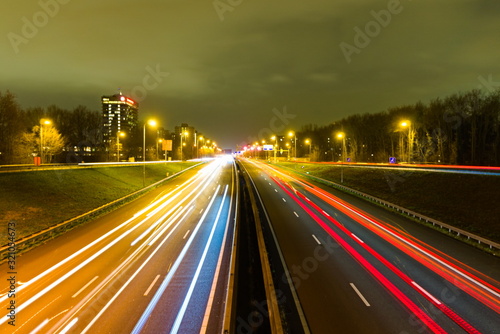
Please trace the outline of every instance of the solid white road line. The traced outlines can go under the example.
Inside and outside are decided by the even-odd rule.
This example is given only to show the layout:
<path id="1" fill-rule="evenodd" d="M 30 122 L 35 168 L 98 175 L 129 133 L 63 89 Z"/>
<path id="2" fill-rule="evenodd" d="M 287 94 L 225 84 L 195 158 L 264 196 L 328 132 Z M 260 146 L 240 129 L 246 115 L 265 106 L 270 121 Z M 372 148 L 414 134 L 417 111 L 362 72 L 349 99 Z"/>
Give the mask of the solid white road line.
<path id="1" fill-rule="evenodd" d="M 132 332 L 134 334 L 139 334 L 150 316 L 173 277 L 181 263 L 184 257 L 191 245 L 202 223 L 205 219 L 216 197 L 217 196 L 213 196 L 205 211 L 205 212 L 201 218 L 198 222 L 193 232 L 186 243 L 181 252 L 177 258 L 171 270 L 165 278 L 158 289 L 155 294 L 138 321 Z M 214 192 L 217 193 L 218 189 Z"/>
<path id="2" fill-rule="evenodd" d="M 360 292 L 357 288 L 353 283 L 350 283 L 350 284 L 353 289 L 364 303 L 367 307 L 370 307 L 370 305 L 366 299 Z"/>
<path id="3" fill-rule="evenodd" d="M 187 239 L 186 238 L 190 232 L 190 230 L 188 230 L 183 237 L 183 239 Z"/>
<path id="4" fill-rule="evenodd" d="M 190 300 L 195 287 L 198 281 L 199 275 L 201 271 L 209 249 L 212 243 L 213 238 L 216 229 L 218 225 L 220 216 L 226 200 L 228 185 L 226 185 L 223 197 L 209 236 L 204 249 L 202 256 L 199 261 L 198 266 L 196 270 L 187 293 L 185 297 L 182 305 L 177 315 L 171 330 L 171 333 L 177 333 L 181 324 L 183 318 Z"/>
<path id="5" fill-rule="evenodd" d="M 60 333 L 61 334 L 66 334 L 71 328 L 72 327 L 75 325 L 78 320 L 78 318 L 74 318 Z"/>

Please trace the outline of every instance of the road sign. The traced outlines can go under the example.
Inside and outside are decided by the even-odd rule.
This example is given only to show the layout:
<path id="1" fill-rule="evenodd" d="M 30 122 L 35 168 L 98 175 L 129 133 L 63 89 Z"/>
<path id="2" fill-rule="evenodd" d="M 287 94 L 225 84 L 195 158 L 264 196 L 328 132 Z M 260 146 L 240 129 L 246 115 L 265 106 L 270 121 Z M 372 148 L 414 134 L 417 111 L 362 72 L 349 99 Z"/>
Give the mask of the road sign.
<path id="1" fill-rule="evenodd" d="M 394 164 L 396 164 L 396 158 L 394 157 L 390 157 L 389 159 L 389 163 Z"/>
<path id="2" fill-rule="evenodd" d="M 273 145 L 263 145 L 263 150 L 266 151 L 272 151 L 273 149 Z"/>

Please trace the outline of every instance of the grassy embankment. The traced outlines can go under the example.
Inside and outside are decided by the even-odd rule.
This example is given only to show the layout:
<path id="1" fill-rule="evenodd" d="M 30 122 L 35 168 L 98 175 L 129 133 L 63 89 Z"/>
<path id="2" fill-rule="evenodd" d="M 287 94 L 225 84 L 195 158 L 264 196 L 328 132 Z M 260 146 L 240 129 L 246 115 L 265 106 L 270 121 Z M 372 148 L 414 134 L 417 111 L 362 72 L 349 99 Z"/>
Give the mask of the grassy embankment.
<path id="1" fill-rule="evenodd" d="M 496 176 L 408 171 L 368 168 L 344 167 L 344 185 L 422 214 L 500 243 L 500 177 Z M 317 164 L 297 163 L 281 163 L 279 164 L 298 171 L 340 183 L 341 167 Z"/>
<path id="2" fill-rule="evenodd" d="M 0 245 L 7 244 L 7 222 L 16 220 L 17 239 L 74 217 L 129 194 L 142 188 L 143 184 L 143 166 L 125 166 L 123 167 L 104 167 L 80 169 L 53 170 L 34 172 L 0 173 Z M 191 162 L 146 165 L 146 185 L 156 182 L 179 171 L 195 164 Z"/>

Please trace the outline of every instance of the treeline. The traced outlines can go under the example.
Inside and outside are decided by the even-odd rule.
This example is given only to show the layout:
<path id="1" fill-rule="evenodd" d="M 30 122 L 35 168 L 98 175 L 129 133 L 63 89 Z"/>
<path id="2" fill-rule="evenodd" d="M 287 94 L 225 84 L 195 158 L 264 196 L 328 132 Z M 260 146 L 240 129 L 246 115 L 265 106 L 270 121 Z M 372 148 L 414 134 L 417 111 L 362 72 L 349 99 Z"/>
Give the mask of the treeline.
<path id="1" fill-rule="evenodd" d="M 391 108 L 385 111 L 371 114 L 361 114 L 350 116 L 326 126 L 307 125 L 297 133 L 298 143 L 298 156 L 311 156 L 312 161 L 340 161 L 349 157 L 351 161 L 366 162 L 388 162 L 389 157 L 395 157 L 399 162 L 458 164 L 500 166 L 500 90 L 488 93 L 478 90 L 473 90 L 468 92 L 456 94 L 443 98 L 434 99 L 427 104 L 419 103 Z M 306 138 L 311 140 L 311 147 L 304 142 Z M 338 133 L 343 133 L 345 137 L 337 137 Z"/>
<path id="2" fill-rule="evenodd" d="M 62 109 L 54 105 L 44 108 L 38 107 L 22 109 L 17 101 L 15 95 L 8 91 L 4 93 L 0 92 L 0 164 L 12 164 L 33 163 L 33 156 L 42 156 L 44 162 L 75 162 L 80 160 L 85 150 L 94 150 L 102 145 L 101 116 L 100 112 L 92 111 L 84 106 L 79 106 L 71 110 Z"/>

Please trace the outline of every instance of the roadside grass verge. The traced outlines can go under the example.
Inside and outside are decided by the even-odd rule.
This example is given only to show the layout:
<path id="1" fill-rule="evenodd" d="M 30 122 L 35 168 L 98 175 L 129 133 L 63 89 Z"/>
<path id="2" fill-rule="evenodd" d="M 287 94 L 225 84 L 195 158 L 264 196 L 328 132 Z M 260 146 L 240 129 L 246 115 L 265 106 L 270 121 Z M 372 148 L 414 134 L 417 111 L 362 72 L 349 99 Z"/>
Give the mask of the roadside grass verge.
<path id="1" fill-rule="evenodd" d="M 101 167 L 77 169 L 52 170 L 32 172 L 4 173 L 0 174 L 0 245 L 7 244 L 7 225 L 9 221 L 16 220 L 16 240 L 77 216 L 141 189 L 143 185 L 143 166 L 124 166 L 122 167 Z M 195 164 L 194 162 L 146 165 L 146 172 L 145 185 L 149 185 Z"/>
<path id="2" fill-rule="evenodd" d="M 484 175 L 443 173 L 433 172 L 394 170 L 371 168 L 343 167 L 344 180 L 343 185 L 379 198 L 408 209 L 497 242 L 500 242 L 500 177 Z M 302 173 L 307 173 L 340 184 L 341 174 L 341 167 L 303 163 L 279 163 L 278 166 L 283 166 Z"/>

